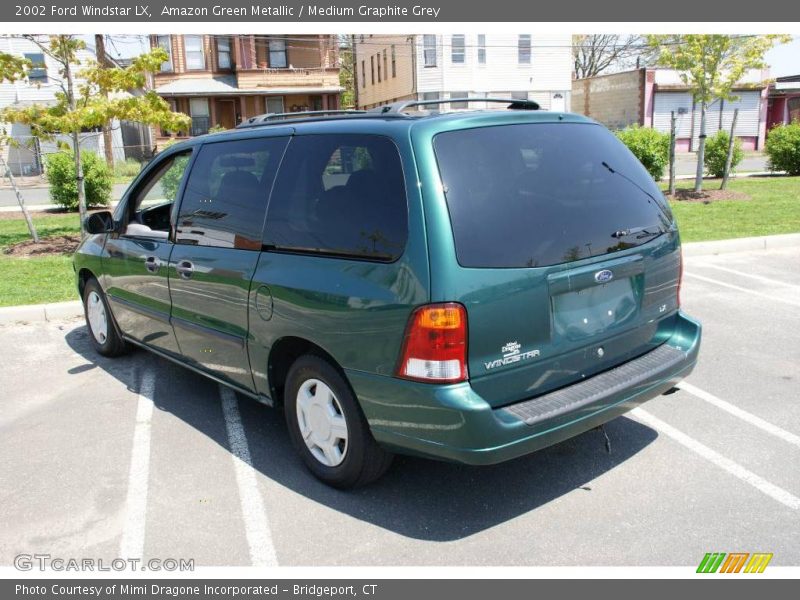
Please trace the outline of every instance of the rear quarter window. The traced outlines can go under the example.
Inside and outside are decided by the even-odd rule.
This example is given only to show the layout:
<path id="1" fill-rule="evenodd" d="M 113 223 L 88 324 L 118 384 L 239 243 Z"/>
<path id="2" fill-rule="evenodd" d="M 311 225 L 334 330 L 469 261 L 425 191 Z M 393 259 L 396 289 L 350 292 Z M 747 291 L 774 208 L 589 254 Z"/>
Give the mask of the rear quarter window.
<path id="1" fill-rule="evenodd" d="M 397 147 L 391 139 L 377 135 L 335 134 L 296 136 L 289 144 L 270 200 L 264 242 L 277 249 L 392 262 L 403 253 L 407 237 L 407 204 L 402 165 Z"/>
<path id="2" fill-rule="evenodd" d="M 569 262 L 634 247 L 651 240 L 669 227 L 671 218 L 663 195 L 640 163 L 614 135 L 600 125 L 579 123 L 538 123 L 487 127 L 439 133 L 434 139 L 434 147 L 452 226 L 458 262 L 466 267 L 537 267 Z M 635 231 L 621 237 L 618 232 Z"/>

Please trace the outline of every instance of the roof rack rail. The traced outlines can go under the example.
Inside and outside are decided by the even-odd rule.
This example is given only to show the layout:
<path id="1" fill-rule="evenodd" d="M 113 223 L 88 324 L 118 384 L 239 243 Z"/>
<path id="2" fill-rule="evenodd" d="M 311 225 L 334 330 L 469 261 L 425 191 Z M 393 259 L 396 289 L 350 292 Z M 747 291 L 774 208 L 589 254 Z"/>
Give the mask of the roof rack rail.
<path id="1" fill-rule="evenodd" d="M 313 118 L 328 116 L 343 115 L 364 114 L 368 111 L 361 110 L 348 109 L 344 110 L 330 110 L 308 111 L 295 112 L 273 113 L 268 113 L 248 118 L 236 126 L 237 129 L 264 125 L 269 124 L 273 121 L 282 121 L 294 119 Z"/>
<path id="2" fill-rule="evenodd" d="M 503 103 L 509 104 L 508 110 L 539 110 L 540 106 L 537 102 L 530 100 L 499 98 L 466 97 L 464 98 L 457 98 L 426 100 L 415 100 L 401 101 L 371 109 L 369 113 L 378 113 L 382 114 L 393 113 L 398 113 L 410 107 L 458 103 L 480 102 Z"/>

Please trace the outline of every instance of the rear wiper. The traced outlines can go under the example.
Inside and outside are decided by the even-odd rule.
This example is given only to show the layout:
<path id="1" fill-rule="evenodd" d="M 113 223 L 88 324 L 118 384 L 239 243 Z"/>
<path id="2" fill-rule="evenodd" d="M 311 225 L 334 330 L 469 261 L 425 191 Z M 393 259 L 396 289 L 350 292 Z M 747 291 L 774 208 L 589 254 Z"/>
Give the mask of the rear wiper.
<path id="1" fill-rule="evenodd" d="M 617 230 L 610 235 L 615 238 L 621 238 L 636 234 L 638 239 L 651 236 L 657 236 L 666 232 L 660 227 L 653 231 L 646 227 L 636 227 L 622 230 Z"/>
<path id="2" fill-rule="evenodd" d="M 635 181 L 621 172 L 614 169 L 606 161 L 601 161 L 601 164 L 610 172 L 618 175 L 630 183 L 654 201 L 656 205 L 665 217 L 669 217 L 670 216 L 660 201 Z"/>

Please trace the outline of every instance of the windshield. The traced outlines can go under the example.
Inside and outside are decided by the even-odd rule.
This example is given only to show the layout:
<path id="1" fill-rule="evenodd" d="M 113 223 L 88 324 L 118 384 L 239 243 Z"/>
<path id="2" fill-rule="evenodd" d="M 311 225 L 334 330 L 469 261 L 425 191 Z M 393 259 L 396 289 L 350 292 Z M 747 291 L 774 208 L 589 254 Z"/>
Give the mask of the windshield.
<path id="1" fill-rule="evenodd" d="M 452 224 L 459 264 L 470 267 L 531 267 L 553 265 L 618 251 L 648 242 L 669 229 L 672 219 L 662 193 L 642 165 L 615 136 L 602 126 L 582 123 L 538 123 L 487 127 L 441 133 L 434 138 L 434 147 Z"/>

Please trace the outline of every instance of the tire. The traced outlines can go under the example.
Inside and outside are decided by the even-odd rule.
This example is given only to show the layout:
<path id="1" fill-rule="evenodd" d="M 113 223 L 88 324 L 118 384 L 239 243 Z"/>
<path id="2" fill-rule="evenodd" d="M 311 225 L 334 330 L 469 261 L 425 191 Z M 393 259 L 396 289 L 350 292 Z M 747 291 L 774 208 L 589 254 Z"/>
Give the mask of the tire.
<path id="1" fill-rule="evenodd" d="M 291 440 L 309 470 L 321 481 L 335 488 L 346 489 L 362 486 L 376 480 L 386 472 L 394 456 L 380 447 L 373 437 L 356 399 L 342 375 L 327 361 L 317 356 L 305 355 L 296 360 L 289 371 L 284 393 L 284 409 Z"/>
<path id="2" fill-rule="evenodd" d="M 83 299 L 84 313 L 90 340 L 95 350 L 100 354 L 107 357 L 114 357 L 122 355 L 129 351 L 129 347 L 118 333 L 118 329 L 108 305 L 104 292 L 96 279 L 92 278 L 86 282 L 83 293 Z"/>

